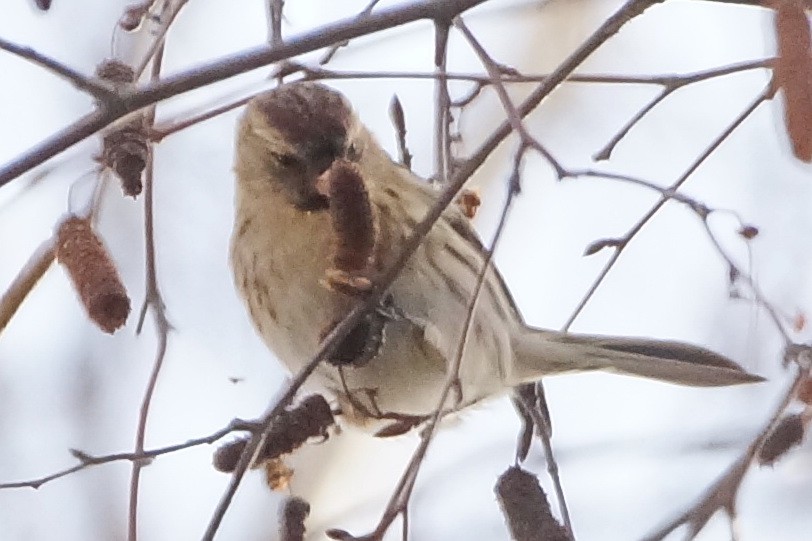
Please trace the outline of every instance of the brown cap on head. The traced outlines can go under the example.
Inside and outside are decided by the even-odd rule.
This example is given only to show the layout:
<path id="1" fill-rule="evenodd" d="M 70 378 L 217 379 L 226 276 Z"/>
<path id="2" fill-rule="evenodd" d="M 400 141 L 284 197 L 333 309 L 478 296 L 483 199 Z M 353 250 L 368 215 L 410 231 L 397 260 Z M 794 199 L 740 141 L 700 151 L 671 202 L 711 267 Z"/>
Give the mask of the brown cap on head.
<path id="1" fill-rule="evenodd" d="M 350 106 L 339 93 L 321 84 L 308 82 L 283 85 L 256 98 L 256 109 L 263 113 L 268 125 L 276 129 L 292 145 L 306 155 L 337 154 L 342 151 L 351 119 L 353 115 Z"/>

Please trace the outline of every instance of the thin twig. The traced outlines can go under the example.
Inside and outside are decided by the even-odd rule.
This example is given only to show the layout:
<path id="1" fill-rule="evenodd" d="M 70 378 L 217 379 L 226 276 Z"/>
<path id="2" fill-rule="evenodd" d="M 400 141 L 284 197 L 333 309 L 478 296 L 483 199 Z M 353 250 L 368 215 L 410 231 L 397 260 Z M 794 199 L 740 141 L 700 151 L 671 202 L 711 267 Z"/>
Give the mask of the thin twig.
<path id="1" fill-rule="evenodd" d="M 757 69 L 772 68 L 775 59 L 769 58 L 722 65 L 716 68 L 680 74 L 644 75 L 574 74 L 566 79 L 565 83 L 656 85 L 666 87 L 680 87 L 715 78 Z M 280 67 L 278 71 L 286 76 L 301 72 L 304 80 L 343 79 L 428 79 L 433 80 L 441 77 L 437 72 L 341 70 L 337 70 L 291 62 Z M 513 72 L 500 72 L 496 79 L 504 84 L 519 83 L 539 83 L 548 78 L 550 74 L 525 74 Z M 447 80 L 467 81 L 480 84 L 484 87 L 493 84 L 494 77 L 475 73 L 448 72 L 442 75 Z M 453 106 L 465 105 L 454 101 Z"/>
<path id="2" fill-rule="evenodd" d="M 688 75 L 669 77 L 660 77 L 655 83 L 663 87 L 660 93 L 651 100 L 632 117 L 609 141 L 605 146 L 594 155 L 594 160 L 608 160 L 617 145 L 630 131 L 635 125 L 658 105 L 673 93 L 682 88 L 695 83 L 740 72 L 746 70 L 761 68 L 772 68 L 774 64 L 774 59 L 750 62 L 735 64 L 715 69 L 699 71 Z M 649 81 L 654 82 L 654 78 Z"/>
<path id="3" fill-rule="evenodd" d="M 39 247 L 33 252 L 28 261 L 23 267 L 0 299 L 0 335 L 6 327 L 25 299 L 52 264 L 55 258 L 56 238 L 52 236 L 41 243 Z"/>
<path id="4" fill-rule="evenodd" d="M 645 214 L 614 247 L 614 252 L 569 317 L 563 327 L 565 331 L 569 329 L 617 262 L 623 252 L 630 243 L 643 228 L 659 211 L 671 197 L 664 196 L 648 210 Z M 745 110 L 741 112 L 725 130 L 719 135 L 714 140 L 706 149 L 668 189 L 672 193 L 677 191 L 693 174 L 699 167 L 763 102 L 772 98 L 774 90 L 770 84 L 753 101 Z"/>
<path id="5" fill-rule="evenodd" d="M 776 309 L 766 298 L 751 275 L 737 265 L 733 259 L 723 247 L 717 237 L 710 228 L 709 219 L 714 212 L 722 212 L 735 215 L 741 227 L 745 225 L 735 212 L 725 209 L 717 209 L 711 208 L 691 197 L 676 191 L 676 187 L 663 188 L 649 181 L 627 175 L 593 170 L 583 170 L 581 171 L 568 171 L 567 176 L 572 178 L 583 177 L 601 178 L 634 184 L 658 192 L 663 199 L 669 199 L 682 203 L 693 212 L 699 218 L 708 237 L 717 252 L 722 258 L 737 280 L 743 281 L 751 291 L 757 304 L 766 310 L 770 318 L 781 335 L 786 346 L 792 342 L 789 333 Z M 611 242 L 611 247 L 617 247 L 623 245 L 625 239 Z"/>
<path id="6" fill-rule="evenodd" d="M 528 132 L 522 120 L 501 79 L 501 71 L 497 64 L 467 27 L 461 17 L 457 17 L 453 23 L 462 33 L 476 53 L 486 70 L 499 98 L 508 119 L 513 129 L 519 136 L 524 144 L 540 153 L 555 170 L 559 180 L 563 178 L 565 173 L 564 168 L 540 142 Z"/>
<path id="7" fill-rule="evenodd" d="M 164 303 L 157 283 L 154 218 L 154 154 L 150 151 L 147 158 L 144 187 L 145 220 L 144 225 L 145 247 L 145 299 L 141 310 L 136 332 L 141 332 L 147 310 L 151 308 L 158 339 L 158 343 L 152 369 L 144 394 L 139 412 L 134 453 L 143 453 L 148 419 L 152 399 L 164 361 L 168 343 L 168 337 L 171 327 L 166 316 Z M 132 461 L 128 512 L 128 541 L 137 541 L 137 516 L 140 476 L 145 463 L 141 461 Z M 152 79 L 157 80 L 160 76 L 164 52 L 164 41 L 155 53 L 152 65 Z M 156 108 L 153 104 L 145 114 L 145 121 L 148 128 L 154 124 Z"/>
<path id="8" fill-rule="evenodd" d="M 333 44 L 325 53 L 318 62 L 321 65 L 325 65 L 331 61 L 340 48 L 345 47 L 349 44 L 349 39 L 344 39 Z M 360 21 L 369 16 L 375 7 L 381 0 L 370 0 L 366 7 L 355 17 L 355 21 Z"/>
<path id="9" fill-rule="evenodd" d="M 242 420 L 235 419 L 227 426 L 207 436 L 191 439 L 185 442 L 168 446 L 143 451 L 139 453 L 129 452 L 95 456 L 79 451 L 72 450 L 72 455 L 79 459 L 79 464 L 38 478 L 22 481 L 0 483 L 0 489 L 30 488 L 37 489 L 45 484 L 79 471 L 92 467 L 119 461 L 148 461 L 162 455 L 174 453 L 179 451 L 206 444 L 211 444 L 236 431 L 245 431 L 249 424 Z"/>
<path id="10" fill-rule="evenodd" d="M 434 150 L 435 168 L 433 178 L 437 180 L 447 178 L 451 170 L 450 99 L 447 80 L 445 76 L 447 68 L 447 53 L 449 33 L 449 21 L 437 20 L 435 24 L 435 49 L 434 54 L 435 74 L 434 137 Z"/>
<path id="11" fill-rule="evenodd" d="M 735 516 L 736 499 L 742 482 L 764 441 L 778 423 L 800 388 L 809 376 L 809 369 L 799 368 L 794 380 L 775 409 L 770 419 L 741 456 L 706 491 L 699 499 L 684 512 L 667 524 L 645 537 L 642 541 L 661 541 L 681 525 L 688 525 L 687 540 L 694 539 L 716 512 L 724 509 L 732 520 Z"/>
<path id="12" fill-rule="evenodd" d="M 660 85 L 679 84 L 675 81 L 684 79 L 694 83 L 717 77 L 750 70 L 771 67 L 773 58 L 727 65 L 703 71 L 676 75 L 634 76 L 622 76 L 591 74 L 571 75 L 564 83 L 643 84 Z M 410 79 L 435 80 L 441 75 L 436 72 L 420 73 L 416 72 L 382 71 L 339 71 L 299 64 L 287 63 L 276 72 L 277 77 L 290 75 L 297 72 L 302 74 L 301 80 L 311 81 L 320 80 Z M 151 131 L 151 140 L 156 143 L 168 136 L 198 123 L 203 122 L 246 104 L 263 90 L 240 99 L 214 108 L 198 115 L 187 116 L 184 120 L 159 125 Z M 550 74 L 536 75 L 501 73 L 497 80 L 505 84 L 522 83 L 537 83 L 546 79 Z M 485 86 L 492 84 L 494 79 L 487 75 L 448 72 L 443 76 L 449 80 L 478 82 Z M 460 101 L 453 101 L 451 106 L 460 106 Z"/>
<path id="13" fill-rule="evenodd" d="M 282 28 L 284 0 L 267 0 L 266 6 L 269 23 L 269 33 L 268 38 L 269 44 L 273 47 L 283 44 Z"/>
<path id="14" fill-rule="evenodd" d="M 138 80 L 151 60 L 158 55 L 158 51 L 162 50 L 166 35 L 169 29 L 182 9 L 190 0 L 176 0 L 176 3 L 172 3 L 168 12 L 162 14 L 160 21 L 160 25 L 150 46 L 141 61 L 135 69 L 136 80 Z"/>
<path id="15" fill-rule="evenodd" d="M 117 99 L 117 94 L 114 88 L 101 80 L 81 73 L 52 58 L 46 56 L 28 47 L 19 46 L 0 37 L 0 49 L 4 50 L 45 68 L 71 83 L 77 88 L 90 94 L 100 101 L 104 102 Z"/>
<path id="16" fill-rule="evenodd" d="M 174 134 L 194 125 L 209 120 L 236 108 L 243 106 L 260 93 L 256 93 L 247 97 L 228 103 L 205 112 L 199 115 L 193 116 L 177 122 L 166 125 L 161 125 L 154 127 L 150 130 L 150 140 L 156 143 L 161 141 L 168 136 Z"/>

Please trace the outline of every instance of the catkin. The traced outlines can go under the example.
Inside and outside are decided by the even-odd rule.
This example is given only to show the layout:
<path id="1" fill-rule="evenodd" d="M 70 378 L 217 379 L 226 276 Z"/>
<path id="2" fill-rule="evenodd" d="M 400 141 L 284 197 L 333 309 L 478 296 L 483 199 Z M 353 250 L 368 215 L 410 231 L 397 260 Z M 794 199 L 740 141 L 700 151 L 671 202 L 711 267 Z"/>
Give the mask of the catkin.
<path id="1" fill-rule="evenodd" d="M 57 259 L 66 269 L 77 293 L 89 316 L 104 332 L 112 333 L 125 324 L 130 311 L 130 301 L 114 264 L 107 251 L 92 229 L 89 220 L 76 217 L 72 217 L 63 222 L 57 233 Z"/>

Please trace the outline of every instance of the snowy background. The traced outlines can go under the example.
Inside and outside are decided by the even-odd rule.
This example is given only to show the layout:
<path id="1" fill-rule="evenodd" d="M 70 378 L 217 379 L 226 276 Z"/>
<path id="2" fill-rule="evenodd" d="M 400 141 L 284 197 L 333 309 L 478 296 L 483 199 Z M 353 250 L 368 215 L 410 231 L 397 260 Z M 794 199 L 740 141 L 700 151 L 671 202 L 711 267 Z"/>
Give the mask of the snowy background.
<path id="1" fill-rule="evenodd" d="M 720 350 L 771 381 L 767 384 L 733 389 L 687 389 L 611 375 L 561 376 L 546 381 L 560 468 L 578 540 L 636 540 L 689 504 L 743 449 L 764 423 L 789 379 L 779 366 L 781 339 L 752 303 L 728 299 L 727 270 L 691 213 L 672 202 L 633 243 L 572 330 L 681 339 Z M 213 432 L 234 418 L 260 415 L 286 378 L 254 333 L 232 286 L 226 257 L 232 217 L 232 133 L 238 110 L 168 138 L 156 150 L 156 217 L 159 282 L 174 331 L 150 416 L 146 447 L 166 445 Z M 135 308 L 127 327 L 110 337 L 89 324 L 61 268 L 52 267 L 0 338 L 0 482 L 34 478 L 74 464 L 69 447 L 97 455 L 131 450 L 142 393 L 154 358 L 155 338 L 150 318 L 143 334 L 135 337 L 135 315 L 143 297 L 143 200 L 124 199 L 114 184 L 105 194 L 99 228 L 121 271 Z M 685 192 L 714 207 L 733 208 L 761 231 L 748 254 L 731 221 L 714 221 L 726 247 L 751 266 L 765 293 L 785 313 L 809 312 L 812 297 L 809 239 L 812 232 L 810 170 L 792 159 L 776 102 L 759 109 L 686 184 Z M 496 258 L 526 319 L 535 326 L 560 328 L 610 254 L 581 257 L 584 247 L 597 238 L 622 236 L 658 196 L 641 188 L 595 180 L 558 181 L 541 158 L 528 159 L 522 191 Z M 519 422 L 504 398 L 468 413 L 438 435 L 419 479 L 410 514 L 412 540 L 509 538 L 492 491 L 495 479 L 512 461 Z M 673 0 L 651 8 L 583 64 L 581 73 L 638 74 L 684 73 L 772 55 L 769 13 L 759 9 L 706 2 Z M 315 540 L 327 526 L 362 534 L 372 529 L 418 438 L 411 436 L 381 442 L 350 431 L 322 446 L 305 448 L 296 458 L 292 491 L 311 501 L 309 526 Z M 689 86 L 665 101 L 620 144 L 607 168 L 669 185 L 768 82 L 765 71 L 753 71 Z M 38 489 L 0 490 L 0 539 L 124 539 L 126 530 L 129 462 L 91 468 Z M 622 3 L 616 0 L 560 0 L 549 2 L 490 2 L 466 15 L 466 22 L 496 59 L 528 73 L 547 73 Z M 4 289 L 67 208 L 68 187 L 92 169 L 97 142 L 92 138 L 40 168 L 0 190 L 0 288 Z M 568 167 L 589 167 L 591 155 L 659 89 L 650 86 L 567 84 L 528 119 L 528 127 Z M 158 458 L 141 476 L 140 538 L 150 540 L 199 538 L 229 478 L 211 469 L 211 449 L 205 446 Z M 53 57 L 87 74 L 111 51 L 111 31 L 126 1 L 54 0 L 50 13 L 40 13 L 26 0 L 5 0 L 0 17 L 0 36 Z M 49 73 L 4 52 L 0 56 L 0 162 L 6 162 L 91 109 L 91 99 Z M 752 471 L 745 482 L 739 507 L 741 539 L 807 540 L 812 506 L 812 457 L 808 445 L 770 469 Z M 267 32 L 263 2 L 193 0 L 181 14 L 169 35 L 165 72 L 172 73 L 265 41 Z M 403 102 L 416 171 L 431 174 L 432 88 L 430 81 L 381 80 L 337 83 L 390 152 L 397 150 L 386 108 L 394 92 Z M 432 26 L 423 22 L 355 41 L 329 64 L 334 69 L 432 71 Z M 217 538 L 246 540 L 275 538 L 277 501 L 254 472 L 244 482 Z M 158 121 L 172 119 L 266 85 L 267 70 L 259 70 L 161 104 Z M 285 5 L 287 36 L 360 12 L 366 1 L 291 0 Z M 483 192 L 484 206 L 476 221 L 487 239 L 500 208 L 514 144 L 506 144 L 472 180 Z M 461 123 L 469 150 L 504 118 L 495 93 L 487 91 Z M 478 60 L 458 35 L 451 43 L 450 70 L 481 73 Z M 727 523 L 718 516 L 699 539 L 729 539 Z M 526 466 L 539 473 L 549 494 L 543 457 L 535 446 Z M 516 88 L 517 98 L 534 86 Z"/>

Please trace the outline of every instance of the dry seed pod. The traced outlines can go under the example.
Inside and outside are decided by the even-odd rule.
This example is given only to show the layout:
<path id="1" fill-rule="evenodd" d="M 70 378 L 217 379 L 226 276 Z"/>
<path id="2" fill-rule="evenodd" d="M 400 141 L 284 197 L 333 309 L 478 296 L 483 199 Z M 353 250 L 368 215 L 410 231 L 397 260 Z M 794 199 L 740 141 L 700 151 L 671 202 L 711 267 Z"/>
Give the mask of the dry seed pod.
<path id="1" fill-rule="evenodd" d="M 784 90 L 786 128 L 793 147 L 793 152 L 798 159 L 807 162 L 812 161 L 812 41 L 809 23 L 805 12 L 803 0 L 772 0 L 772 5 L 776 11 L 775 21 L 778 53 L 775 66 L 775 75 L 778 86 Z"/>
<path id="2" fill-rule="evenodd" d="M 462 209 L 463 213 L 467 218 L 472 219 L 474 218 L 481 203 L 481 199 L 477 190 L 463 189 L 457 197 L 455 203 Z"/>
<path id="3" fill-rule="evenodd" d="M 802 415 L 788 415 L 781 419 L 778 424 L 767 437 L 759 450 L 758 458 L 760 465 L 772 465 L 791 449 L 802 442 L 805 432 L 804 421 Z"/>
<path id="4" fill-rule="evenodd" d="M 341 291 L 366 291 L 371 287 L 371 283 L 365 275 L 369 270 L 376 242 L 377 232 L 375 219 L 367 190 L 357 166 L 347 160 L 339 160 L 334 163 L 327 175 L 330 216 L 335 238 L 335 243 L 332 259 L 332 268 L 328 270 L 327 279 L 329 285 Z"/>
<path id="5" fill-rule="evenodd" d="M 82 302 L 90 318 L 105 332 L 112 333 L 125 324 L 130 310 L 130 302 L 115 266 L 104 246 L 92 230 L 89 220 L 73 217 L 63 222 L 57 233 L 57 259 L 65 267 Z"/>
<path id="6" fill-rule="evenodd" d="M 541 487 L 536 476 L 516 466 L 511 466 L 499 478 L 495 487 L 495 491 L 510 531 L 512 539 L 516 541 L 571 541 L 571 537 L 565 528 L 561 526 L 552 514 L 546 496 Z"/>
<path id="7" fill-rule="evenodd" d="M 293 476 L 294 471 L 286 465 L 282 458 L 276 458 L 266 461 L 264 464 L 265 475 L 267 484 L 272 491 L 283 491 L 287 489 Z"/>
<path id="8" fill-rule="evenodd" d="M 128 32 L 134 31 L 140 28 L 143 22 L 149 13 L 153 0 L 147 0 L 140 3 L 134 4 L 127 6 L 118 22 L 119 27 Z"/>
<path id="9" fill-rule="evenodd" d="M 135 73 L 133 68 L 127 64 L 115 59 L 105 59 L 96 66 L 96 76 L 104 80 L 117 84 L 123 85 L 129 83 L 133 83 L 135 79 Z"/>
<path id="10" fill-rule="evenodd" d="M 750 225 L 744 225 L 736 232 L 745 239 L 750 240 L 756 237 L 760 233 L 757 227 Z"/>
<path id="11" fill-rule="evenodd" d="M 306 397 L 298 406 L 280 413 L 274 421 L 263 448 L 258 457 L 259 462 L 274 459 L 291 452 L 305 444 L 310 438 L 317 437 L 327 438 L 327 431 L 335 422 L 331 409 L 323 396 L 317 394 Z"/>
<path id="12" fill-rule="evenodd" d="M 310 505 L 303 499 L 296 497 L 290 497 L 285 500 L 280 515 L 280 541 L 303 541 L 306 531 L 304 523 L 310 512 Z"/>
<path id="13" fill-rule="evenodd" d="M 150 153 L 150 146 L 144 117 L 140 114 L 123 124 L 115 126 L 103 134 L 103 145 L 101 161 L 104 165 L 113 169 L 121 181 L 124 194 L 134 198 L 142 192 L 142 174 L 147 164 Z"/>
<path id="14" fill-rule="evenodd" d="M 214 468 L 218 471 L 225 473 L 230 473 L 234 471 L 247 444 L 249 438 L 241 438 L 221 445 L 215 452 L 212 460 Z"/>
<path id="15" fill-rule="evenodd" d="M 290 409 L 283 410 L 273 421 L 262 449 L 259 454 L 253 467 L 257 467 L 291 452 L 305 444 L 310 438 L 317 437 L 328 438 L 327 430 L 336 423 L 329 405 L 322 395 L 309 395 L 300 404 Z M 219 471 L 226 473 L 233 472 L 250 438 L 246 437 L 222 445 L 215 452 L 213 458 L 213 466 Z"/>

